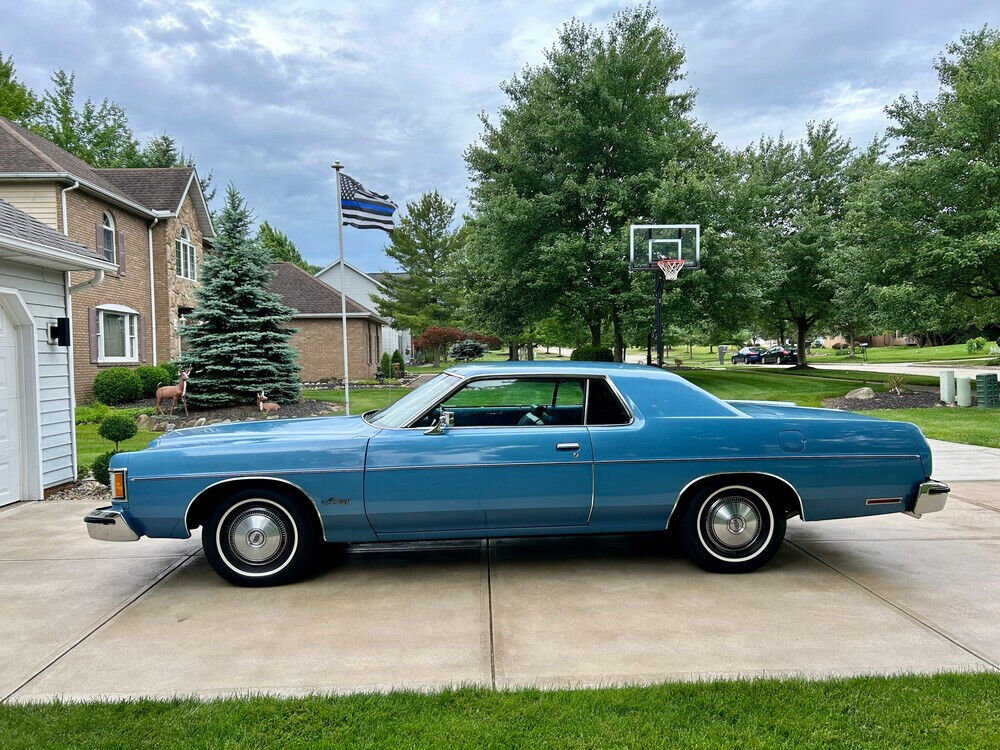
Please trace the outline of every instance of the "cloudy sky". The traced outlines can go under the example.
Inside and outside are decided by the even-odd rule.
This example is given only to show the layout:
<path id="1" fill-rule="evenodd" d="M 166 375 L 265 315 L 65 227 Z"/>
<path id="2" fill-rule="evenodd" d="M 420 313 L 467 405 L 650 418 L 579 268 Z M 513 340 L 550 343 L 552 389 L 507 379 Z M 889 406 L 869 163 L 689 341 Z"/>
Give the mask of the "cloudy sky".
<path id="1" fill-rule="evenodd" d="M 494 113 L 503 100 L 497 85 L 527 64 L 538 63 L 561 23 L 573 16 L 602 25 L 625 3 L 491 0 L 333 3 L 328 0 L 136 2 L 132 0 L 0 0 L 0 52 L 13 55 L 22 80 L 41 90 L 56 66 L 75 71 L 81 96 L 119 100 L 142 138 L 168 131 L 221 184 L 231 181 L 245 194 L 257 213 L 288 233 L 308 260 L 324 265 L 337 255 L 332 161 L 339 159 L 365 186 L 389 194 L 400 204 L 433 187 L 465 207 L 468 181 L 461 153 L 479 134 L 478 112 Z M 1000 5 L 995 0 L 819 1 L 799 0 L 669 0 L 656 5 L 687 51 L 688 84 L 698 90 L 696 113 L 730 146 L 740 147 L 764 134 L 798 137 L 809 119 L 834 118 L 857 143 L 865 143 L 886 126 L 882 108 L 902 92 L 932 96 L 937 89 L 932 60 L 964 29 L 1000 24 Z M 366 270 L 385 268 L 383 232 L 344 229 L 348 259 Z"/>

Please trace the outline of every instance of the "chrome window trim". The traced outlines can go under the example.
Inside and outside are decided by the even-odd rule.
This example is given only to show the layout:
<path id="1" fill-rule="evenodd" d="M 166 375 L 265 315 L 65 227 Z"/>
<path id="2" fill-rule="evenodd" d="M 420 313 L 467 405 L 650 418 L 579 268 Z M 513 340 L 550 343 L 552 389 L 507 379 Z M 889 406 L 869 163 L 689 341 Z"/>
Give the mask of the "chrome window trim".
<path id="1" fill-rule="evenodd" d="M 323 541 L 327 541 L 325 526 L 317 504 L 311 495 L 302 488 L 292 482 L 276 477 L 264 475 L 256 475 L 252 476 L 232 476 L 209 485 L 197 493 L 188 503 L 183 516 L 184 529 L 187 533 L 185 538 L 191 538 L 191 529 L 188 524 L 188 517 L 190 509 L 196 500 L 212 488 L 235 481 L 243 481 L 249 479 L 254 479 L 279 482 L 290 486 L 296 489 L 308 498 L 317 516 Z"/>
<path id="2" fill-rule="evenodd" d="M 805 515 L 802 499 L 796 488 L 785 478 L 770 473 L 757 471 L 745 471 L 743 472 L 719 472 L 707 474 L 697 477 L 688 482 L 678 493 L 664 526 L 665 530 L 669 528 L 670 522 L 682 496 L 693 484 L 707 478 L 716 477 L 728 476 L 732 474 L 746 474 L 770 477 L 783 483 L 792 491 L 799 503 L 800 509 L 800 515 L 803 521 L 808 520 Z"/>
<path id="3" fill-rule="evenodd" d="M 480 380 L 503 379 L 535 379 L 584 380 L 586 385 L 584 408 L 583 425 L 533 425 L 531 429 L 546 428 L 565 428 L 579 427 L 589 429 L 593 427 L 609 428 L 630 426 L 635 423 L 634 413 L 612 379 L 606 374 L 579 374 L 557 373 L 551 372 L 534 372 L 529 375 L 510 374 L 502 375 L 493 373 L 462 378 L 459 383 L 436 404 L 410 422 L 405 428 L 390 428 L 372 425 L 381 429 L 425 429 L 414 425 L 444 403 L 466 384 Z M 589 405 L 590 381 L 596 379 L 604 379 L 629 418 L 629 422 L 607 425 L 587 425 L 587 420 Z M 479 426 L 449 427 L 447 431 L 458 430 L 507 429 L 523 427 L 518 425 L 503 425 L 499 426 Z"/>

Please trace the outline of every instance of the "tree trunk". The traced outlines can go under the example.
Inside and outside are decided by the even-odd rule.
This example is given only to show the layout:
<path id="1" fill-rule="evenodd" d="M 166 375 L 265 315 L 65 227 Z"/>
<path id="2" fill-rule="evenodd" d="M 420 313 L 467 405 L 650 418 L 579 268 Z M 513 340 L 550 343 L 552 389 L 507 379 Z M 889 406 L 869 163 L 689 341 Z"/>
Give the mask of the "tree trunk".
<path id="1" fill-rule="evenodd" d="M 714 352 L 714 344 L 711 342 L 710 341 L 709 348 L 709 354 L 715 353 Z"/>
<path id="2" fill-rule="evenodd" d="M 785 345 L 785 321 L 781 320 L 778 325 L 778 329 L 779 339 L 778 343 L 781 345 Z"/>
<path id="3" fill-rule="evenodd" d="M 439 367 L 440 361 L 441 347 L 435 346 L 433 350 L 434 352 L 434 366 L 435 368 Z"/>
<path id="4" fill-rule="evenodd" d="M 855 339 L 855 335 L 853 326 L 850 326 L 848 332 L 849 336 L 850 352 L 850 356 L 851 358 L 855 357 L 855 346 L 856 342 Z"/>
<path id="5" fill-rule="evenodd" d="M 508 342 L 508 353 L 509 351 L 508 361 L 519 361 L 518 345 L 516 341 Z"/>
<path id="6" fill-rule="evenodd" d="M 614 361 L 619 363 L 624 362 L 624 355 L 625 351 L 623 334 L 620 316 L 617 312 L 612 317 L 614 345 Z"/>
<path id="7" fill-rule="evenodd" d="M 535 357 L 534 356 L 534 349 L 535 345 L 530 341 L 526 345 L 526 361 L 534 361 Z"/>
<path id="8" fill-rule="evenodd" d="M 808 331 L 808 323 L 806 319 L 797 319 L 796 324 L 797 329 L 798 367 L 806 366 L 806 338 Z"/>
<path id="9" fill-rule="evenodd" d="M 650 330 L 647 335 L 647 366 L 652 366 L 652 340 L 653 334 Z"/>
<path id="10" fill-rule="evenodd" d="M 590 328 L 592 340 L 591 345 L 597 347 L 601 346 L 602 333 L 601 328 L 601 322 L 597 321 L 596 323 L 588 323 L 588 327 Z"/>

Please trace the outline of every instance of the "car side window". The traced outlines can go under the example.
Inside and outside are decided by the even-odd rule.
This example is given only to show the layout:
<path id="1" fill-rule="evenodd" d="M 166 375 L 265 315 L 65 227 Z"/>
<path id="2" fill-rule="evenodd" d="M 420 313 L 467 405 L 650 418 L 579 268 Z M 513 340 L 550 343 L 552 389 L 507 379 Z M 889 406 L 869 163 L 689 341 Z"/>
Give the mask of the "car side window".
<path id="1" fill-rule="evenodd" d="M 613 391 L 604 378 L 589 380 L 589 391 L 587 405 L 587 425 L 625 425 L 631 421 L 631 417 L 621 400 Z"/>
<path id="2" fill-rule="evenodd" d="M 444 410 L 452 413 L 454 427 L 536 427 L 552 425 L 583 425 L 584 389 L 582 380 L 555 378 L 489 378 L 472 381 L 448 398 L 436 411 Z"/>

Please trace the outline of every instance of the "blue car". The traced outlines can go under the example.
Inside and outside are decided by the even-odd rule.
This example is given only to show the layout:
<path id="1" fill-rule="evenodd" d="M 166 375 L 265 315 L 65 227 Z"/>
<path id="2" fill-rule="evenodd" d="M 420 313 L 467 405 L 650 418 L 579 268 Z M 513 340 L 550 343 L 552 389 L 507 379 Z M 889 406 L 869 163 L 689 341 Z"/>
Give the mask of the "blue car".
<path id="1" fill-rule="evenodd" d="M 93 511 L 84 520 L 93 539 L 133 542 L 141 537 L 187 538 L 199 526 L 207 560 L 223 578 L 235 584 L 256 586 L 287 582 L 306 572 L 320 544 L 471 538 L 666 531 L 675 536 L 692 559 L 706 570 L 725 573 L 753 571 L 773 556 L 783 540 L 788 517 L 811 521 L 902 512 L 915 516 L 943 509 L 950 488 L 931 479 L 931 449 L 915 425 L 778 402 L 722 401 L 676 375 L 646 366 L 539 362 L 464 365 L 442 373 L 387 408 L 359 416 L 262 421 L 177 430 L 155 439 L 144 451 L 114 455 L 111 465 L 113 505 Z"/>

